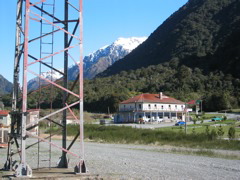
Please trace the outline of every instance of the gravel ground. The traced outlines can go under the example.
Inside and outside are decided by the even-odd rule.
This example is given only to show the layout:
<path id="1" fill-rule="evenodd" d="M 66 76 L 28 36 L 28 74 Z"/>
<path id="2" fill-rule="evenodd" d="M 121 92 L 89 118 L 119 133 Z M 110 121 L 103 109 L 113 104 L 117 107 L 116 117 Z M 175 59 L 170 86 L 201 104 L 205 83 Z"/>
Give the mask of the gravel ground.
<path id="1" fill-rule="evenodd" d="M 98 174 L 105 179 L 209 179 L 213 180 L 215 179 L 219 180 L 224 179 L 240 179 L 240 160 L 230 160 L 218 158 L 212 158 L 200 156 L 187 155 L 168 153 L 161 152 L 160 151 L 169 147 L 139 145 L 106 144 L 86 142 L 85 145 L 85 153 L 86 165 L 90 174 Z M 35 146 L 28 150 L 27 151 L 27 161 L 32 168 L 37 168 L 37 146 Z M 41 143 L 41 152 L 44 152 L 39 156 L 41 157 L 40 166 L 43 167 L 47 167 L 49 162 L 47 161 L 48 144 L 44 143 Z M 58 160 L 61 154 L 59 150 L 52 146 L 52 167 L 55 167 Z M 6 159 L 6 149 L 0 149 L 0 167 L 2 167 Z M 73 168 L 78 159 L 74 157 L 69 155 L 69 166 Z M 72 148 L 72 152 L 78 153 L 77 143 Z M 28 144 L 33 143 L 36 139 L 28 139 Z M 59 144 L 62 142 L 58 140 L 54 140 L 54 143 Z M 238 150 L 233 153 L 240 153 Z"/>

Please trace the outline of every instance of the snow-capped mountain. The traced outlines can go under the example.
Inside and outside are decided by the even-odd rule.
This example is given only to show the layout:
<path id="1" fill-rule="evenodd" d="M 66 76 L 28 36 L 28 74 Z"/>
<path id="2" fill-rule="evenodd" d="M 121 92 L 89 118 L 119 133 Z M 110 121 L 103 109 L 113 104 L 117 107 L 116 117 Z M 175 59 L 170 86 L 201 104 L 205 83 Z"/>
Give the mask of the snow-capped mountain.
<path id="1" fill-rule="evenodd" d="M 30 91 L 38 89 L 39 85 L 39 80 L 42 86 L 49 84 L 47 81 L 43 80 L 38 77 L 36 77 L 28 81 L 28 90 Z M 59 73 L 54 71 L 50 72 L 52 71 L 47 71 L 49 72 L 44 72 L 40 75 L 43 77 L 49 80 L 54 81 L 61 78 L 63 76 Z"/>
<path id="2" fill-rule="evenodd" d="M 146 37 L 132 37 L 130 38 L 120 38 L 116 41 L 110 45 L 105 46 L 87 56 L 85 56 L 83 60 L 84 64 L 84 77 L 85 79 L 89 79 L 94 78 L 97 74 L 102 72 L 105 70 L 114 63 L 128 54 L 139 45 L 147 39 Z M 41 83 L 41 85 L 45 85 L 49 84 L 49 83 L 37 77 L 30 80 L 29 79 L 28 85 L 28 89 L 29 91 L 36 90 L 39 86 L 39 79 Z M 78 74 L 78 65 L 74 65 L 68 68 L 68 79 L 71 80 L 75 80 Z M 54 72 L 49 71 L 49 72 L 42 73 L 42 76 L 47 79 L 51 80 L 51 76 L 52 77 L 52 81 L 54 81 L 61 78 L 63 76 L 62 75 L 58 73 L 53 71 Z"/>
<path id="3" fill-rule="evenodd" d="M 105 70 L 114 63 L 128 54 L 139 45 L 147 39 L 146 37 L 132 37 L 130 38 L 120 38 L 116 41 L 110 45 L 105 46 L 87 56 L 85 56 L 83 61 L 84 63 L 84 78 L 86 79 L 90 79 L 94 78 L 97 74 L 102 72 Z M 71 68 L 70 66 L 68 73 L 70 81 L 71 80 L 75 80 L 75 79 L 78 74 L 78 67 L 76 66 L 72 66 Z"/>

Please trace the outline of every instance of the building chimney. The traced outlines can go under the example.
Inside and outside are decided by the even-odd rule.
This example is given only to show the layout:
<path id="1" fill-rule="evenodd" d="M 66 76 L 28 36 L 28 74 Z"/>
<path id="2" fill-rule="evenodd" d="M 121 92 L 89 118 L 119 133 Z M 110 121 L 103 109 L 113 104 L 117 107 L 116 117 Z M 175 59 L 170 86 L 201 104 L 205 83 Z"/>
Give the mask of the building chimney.
<path id="1" fill-rule="evenodd" d="M 159 93 L 159 97 L 162 101 L 163 95 L 162 97 L 162 92 Z"/>

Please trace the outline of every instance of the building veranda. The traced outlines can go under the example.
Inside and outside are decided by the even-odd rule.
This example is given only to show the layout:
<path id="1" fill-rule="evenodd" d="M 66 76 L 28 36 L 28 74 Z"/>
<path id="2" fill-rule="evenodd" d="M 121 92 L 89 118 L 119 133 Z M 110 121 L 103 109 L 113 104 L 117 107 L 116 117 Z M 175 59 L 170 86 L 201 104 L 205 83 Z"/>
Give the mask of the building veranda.
<path id="1" fill-rule="evenodd" d="M 114 120 L 115 123 L 134 123 L 159 122 L 176 121 L 181 120 L 185 121 L 185 103 L 183 102 L 168 96 L 167 96 L 162 93 L 158 93 L 160 94 L 141 94 L 124 101 L 119 104 L 119 108 L 118 112 L 115 117 Z"/>

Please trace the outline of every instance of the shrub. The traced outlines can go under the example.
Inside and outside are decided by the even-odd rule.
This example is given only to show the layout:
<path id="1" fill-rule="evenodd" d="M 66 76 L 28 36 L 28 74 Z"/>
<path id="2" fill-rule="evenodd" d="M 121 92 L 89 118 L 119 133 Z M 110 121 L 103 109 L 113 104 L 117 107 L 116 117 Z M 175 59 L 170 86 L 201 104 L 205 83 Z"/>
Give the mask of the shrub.
<path id="1" fill-rule="evenodd" d="M 205 132 L 208 137 L 210 133 L 209 126 L 210 125 L 206 125 L 206 127 Z"/>
<path id="2" fill-rule="evenodd" d="M 221 124 L 218 128 L 217 134 L 221 139 L 224 134 L 224 132 L 222 127 Z"/>
<path id="3" fill-rule="evenodd" d="M 228 136 L 230 140 L 234 139 L 235 137 L 235 128 L 234 127 L 230 127 L 228 132 Z"/>
<path id="4" fill-rule="evenodd" d="M 210 140 L 215 140 L 217 137 L 217 133 L 215 129 L 212 129 L 209 137 Z"/>
<path id="5" fill-rule="evenodd" d="M 192 134 L 195 135 L 196 133 L 195 126 L 192 130 Z"/>
<path id="6" fill-rule="evenodd" d="M 194 119 L 193 121 L 195 125 L 197 120 L 197 119 Z"/>

